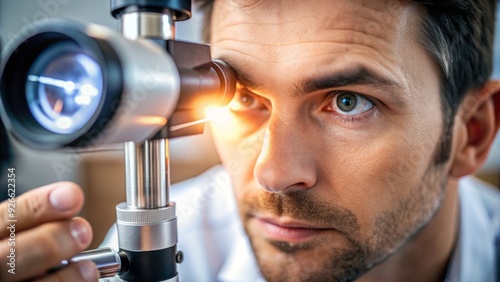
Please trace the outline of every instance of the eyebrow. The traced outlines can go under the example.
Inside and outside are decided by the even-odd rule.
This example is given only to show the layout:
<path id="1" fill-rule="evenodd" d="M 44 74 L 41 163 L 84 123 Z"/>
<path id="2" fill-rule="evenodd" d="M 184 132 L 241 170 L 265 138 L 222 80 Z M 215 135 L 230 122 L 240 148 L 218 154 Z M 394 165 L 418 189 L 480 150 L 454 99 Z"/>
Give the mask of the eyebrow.
<path id="1" fill-rule="evenodd" d="M 238 82 L 238 83 L 247 88 L 251 89 L 255 89 L 259 88 L 259 86 L 255 79 L 249 75 L 249 74 L 242 71 L 236 65 L 231 63 L 229 59 L 223 58 L 218 58 L 218 60 L 222 60 L 224 62 L 233 70 L 235 75 Z"/>
<path id="2" fill-rule="evenodd" d="M 363 85 L 370 86 L 391 92 L 404 92 L 403 87 L 398 83 L 378 74 L 362 65 L 358 65 L 341 71 L 335 71 L 331 73 L 310 79 L 298 84 L 295 88 L 296 90 L 293 96 L 298 96 L 317 91 L 342 87 L 357 85 Z M 255 79 L 249 74 L 242 71 L 234 64 L 232 64 L 227 60 L 221 59 L 232 68 L 239 84 L 246 88 L 253 89 L 260 89 L 259 85 Z M 404 105 L 404 99 L 395 93 L 391 96 L 398 105 Z"/>
<path id="3" fill-rule="evenodd" d="M 363 66 L 357 66 L 346 70 L 338 71 L 316 78 L 311 79 L 306 81 L 297 87 L 298 90 L 303 93 L 309 93 L 321 90 L 348 86 L 353 85 L 366 85 L 381 88 L 402 88 L 399 84 L 394 81 L 381 76 Z"/>

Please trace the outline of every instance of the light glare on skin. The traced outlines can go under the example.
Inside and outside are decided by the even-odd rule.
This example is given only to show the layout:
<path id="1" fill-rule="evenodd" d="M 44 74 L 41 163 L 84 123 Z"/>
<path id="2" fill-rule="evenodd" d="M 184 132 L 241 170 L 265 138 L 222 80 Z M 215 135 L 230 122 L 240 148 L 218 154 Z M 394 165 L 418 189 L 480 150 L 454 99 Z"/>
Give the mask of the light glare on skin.
<path id="1" fill-rule="evenodd" d="M 454 193 L 445 189 L 447 164 L 438 169 L 433 166 L 433 159 L 443 128 L 440 98 L 440 72 L 437 65 L 421 46 L 415 27 L 419 26 L 420 9 L 410 1 L 329 1 L 277 1 L 263 0 L 242 9 L 237 1 L 215 0 L 211 24 L 212 53 L 215 58 L 225 60 L 256 83 L 247 87 L 261 107 L 244 112 L 226 111 L 225 119 L 213 119 L 214 138 L 221 158 L 231 177 L 243 222 L 265 276 L 272 282 L 291 278 L 311 281 L 328 266 L 326 259 L 312 260 L 320 253 L 337 256 L 357 246 L 366 255 L 367 265 L 356 265 L 361 273 L 405 244 L 409 236 L 429 222 L 446 193 L 445 204 L 449 206 Z M 304 215 L 305 211 L 318 212 L 323 210 L 319 206 L 331 205 L 332 210 L 346 211 L 353 215 L 359 230 L 349 232 L 347 227 L 332 219 L 330 223 L 320 221 L 324 226 L 340 229 L 311 239 L 310 247 L 287 254 L 262 234 L 252 214 L 278 217 L 302 216 L 314 222 L 313 216 Z M 370 85 L 352 85 L 303 93 L 301 87 L 307 81 L 333 73 L 344 73 L 354 66 L 362 66 L 394 83 L 397 88 L 377 87 Z M 331 103 L 329 94 L 335 90 L 350 91 L 361 94 L 375 101 L 374 113 L 362 119 L 346 122 L 324 109 Z M 288 196 L 298 191 L 309 198 L 309 207 L 291 207 Z M 398 226 L 379 226 L 386 223 L 386 216 L 396 221 Z M 359 275 L 333 270 L 329 275 Z M 437 232 L 434 225 L 421 233 Z M 280 198 L 280 207 L 269 206 Z M 298 267 L 286 267 L 292 262 Z"/>

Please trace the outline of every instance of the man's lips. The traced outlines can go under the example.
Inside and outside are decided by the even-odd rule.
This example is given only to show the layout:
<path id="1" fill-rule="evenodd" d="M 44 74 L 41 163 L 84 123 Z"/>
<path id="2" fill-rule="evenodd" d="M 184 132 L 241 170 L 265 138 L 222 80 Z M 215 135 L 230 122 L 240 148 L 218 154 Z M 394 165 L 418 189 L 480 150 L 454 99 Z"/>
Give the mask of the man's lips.
<path id="1" fill-rule="evenodd" d="M 267 239 L 292 243 L 304 242 L 329 231 L 333 231 L 335 229 L 323 227 L 317 225 L 288 218 L 280 218 L 264 217 L 254 216 L 258 229 Z"/>

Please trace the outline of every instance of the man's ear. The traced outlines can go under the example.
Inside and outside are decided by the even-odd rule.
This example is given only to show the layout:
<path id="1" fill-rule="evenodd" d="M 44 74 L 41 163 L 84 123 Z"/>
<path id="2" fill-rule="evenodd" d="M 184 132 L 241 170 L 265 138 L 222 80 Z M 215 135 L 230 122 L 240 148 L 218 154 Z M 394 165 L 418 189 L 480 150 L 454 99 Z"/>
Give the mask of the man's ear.
<path id="1" fill-rule="evenodd" d="M 458 110 L 458 116 L 455 121 L 453 149 L 453 159 L 451 164 L 450 175 L 457 178 L 467 175 L 473 174 L 483 164 L 487 157 L 492 144 L 500 127 L 500 81 L 489 81 L 482 87 L 468 94 Z"/>

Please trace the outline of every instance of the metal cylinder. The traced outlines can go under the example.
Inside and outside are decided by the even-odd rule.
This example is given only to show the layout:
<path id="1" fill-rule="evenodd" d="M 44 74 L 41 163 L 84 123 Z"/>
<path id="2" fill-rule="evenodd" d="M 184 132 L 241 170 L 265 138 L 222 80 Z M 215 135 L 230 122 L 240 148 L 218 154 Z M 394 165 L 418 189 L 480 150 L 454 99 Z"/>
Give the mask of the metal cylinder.
<path id="1" fill-rule="evenodd" d="M 75 263 L 80 261 L 89 260 L 93 261 L 96 265 L 97 269 L 99 272 L 101 278 L 112 277 L 122 272 L 122 259 L 117 252 L 110 248 L 102 248 L 83 252 L 76 256 L 71 259 L 70 261 L 64 260 L 59 267 L 53 270 L 61 268 L 70 263 Z"/>
<path id="2" fill-rule="evenodd" d="M 135 40 L 140 38 L 157 39 L 166 40 L 171 39 L 175 39 L 175 26 L 173 12 L 168 10 L 166 10 L 161 12 L 163 13 L 153 12 L 137 11 L 125 13 L 120 18 L 121 31 L 124 37 L 128 39 Z"/>
<path id="3" fill-rule="evenodd" d="M 170 182 L 169 177 L 168 142 L 164 139 L 159 139 L 155 140 L 148 140 L 140 145 L 129 141 L 125 145 L 126 185 L 127 206 L 136 209 L 152 209 L 166 207 L 169 201 L 168 191 Z"/>
<path id="4" fill-rule="evenodd" d="M 176 245 L 178 240 L 177 235 L 177 222 L 175 212 L 175 203 L 170 203 L 169 207 L 150 209 L 139 209 L 131 208 L 124 203 L 122 203 L 117 206 L 117 221 L 118 241 L 120 249 L 131 251 L 150 251 L 168 248 Z"/>
<path id="5" fill-rule="evenodd" d="M 125 13 L 135 10 L 150 11 L 154 11 L 161 12 L 165 10 L 169 10 L 173 12 L 174 18 L 177 21 L 181 21 L 188 20 L 192 16 L 191 9 L 191 0 L 110 0 L 111 8 L 111 13 L 113 17 L 118 18 Z"/>

